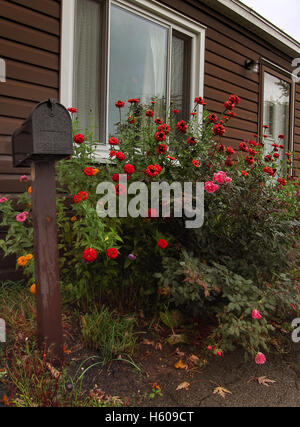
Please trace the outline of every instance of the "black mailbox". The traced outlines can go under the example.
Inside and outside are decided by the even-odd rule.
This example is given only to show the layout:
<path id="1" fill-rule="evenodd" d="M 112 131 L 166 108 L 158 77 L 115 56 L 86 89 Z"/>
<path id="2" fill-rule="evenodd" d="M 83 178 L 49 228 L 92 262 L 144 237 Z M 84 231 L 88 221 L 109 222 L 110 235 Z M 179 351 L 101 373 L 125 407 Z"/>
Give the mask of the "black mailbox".
<path id="1" fill-rule="evenodd" d="M 13 163 L 14 167 L 23 167 L 30 166 L 32 161 L 45 160 L 58 160 L 64 158 L 73 154 L 72 123 L 70 115 L 68 111 L 62 104 L 58 103 L 53 99 L 49 99 L 48 101 L 42 102 L 35 107 L 26 121 L 19 128 L 15 130 L 12 136 L 13 158 Z"/>

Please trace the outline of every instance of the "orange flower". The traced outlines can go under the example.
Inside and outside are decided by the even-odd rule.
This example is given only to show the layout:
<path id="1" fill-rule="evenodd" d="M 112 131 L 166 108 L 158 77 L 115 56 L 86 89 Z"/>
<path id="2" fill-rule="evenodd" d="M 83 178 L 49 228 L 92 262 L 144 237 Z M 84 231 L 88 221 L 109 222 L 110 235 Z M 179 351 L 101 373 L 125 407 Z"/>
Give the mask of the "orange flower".
<path id="1" fill-rule="evenodd" d="M 9 406 L 10 404 L 10 402 L 8 396 L 5 394 L 4 393 L 2 400 L 2 401 L 5 406 Z"/>
<path id="2" fill-rule="evenodd" d="M 30 292 L 33 294 L 36 294 L 36 284 L 32 284 L 30 288 Z"/>
<path id="3" fill-rule="evenodd" d="M 29 194 L 32 194 L 32 186 L 29 186 L 27 191 L 28 191 Z"/>
<path id="4" fill-rule="evenodd" d="M 98 174 L 99 173 L 99 169 L 95 168 L 92 170 L 93 174 L 92 172 L 93 176 L 94 176 Z"/>
<path id="5" fill-rule="evenodd" d="M 76 218 L 78 217 L 75 216 L 71 217 L 70 221 L 71 220 L 73 222 L 74 222 L 78 219 Z"/>
<path id="6" fill-rule="evenodd" d="M 17 259 L 17 264 L 21 266 L 25 266 L 26 265 L 28 261 L 26 257 L 24 256 L 22 256 Z"/>
<path id="7" fill-rule="evenodd" d="M 71 352 L 72 351 L 68 349 L 66 345 L 65 346 L 64 344 L 63 349 L 64 354 L 70 354 Z"/>
<path id="8" fill-rule="evenodd" d="M 32 254 L 28 254 L 24 257 L 28 260 L 30 260 L 34 257 L 33 256 Z"/>
<path id="9" fill-rule="evenodd" d="M 155 382 L 152 386 L 152 388 L 157 390 L 160 391 L 161 389 L 161 387 L 156 383 Z"/>

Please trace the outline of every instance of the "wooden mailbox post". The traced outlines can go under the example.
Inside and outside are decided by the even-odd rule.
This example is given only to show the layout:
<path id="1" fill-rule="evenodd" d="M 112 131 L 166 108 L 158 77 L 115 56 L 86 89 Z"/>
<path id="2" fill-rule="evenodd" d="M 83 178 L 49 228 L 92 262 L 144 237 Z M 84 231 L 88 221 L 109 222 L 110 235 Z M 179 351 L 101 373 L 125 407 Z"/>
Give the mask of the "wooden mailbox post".
<path id="1" fill-rule="evenodd" d="M 12 137 L 13 149 L 13 162 L 15 167 L 31 166 L 32 184 L 32 209 L 34 233 L 34 251 L 37 312 L 38 337 L 40 346 L 51 346 L 53 356 L 57 359 L 63 360 L 63 348 L 61 314 L 61 304 L 57 236 L 55 162 L 72 154 L 73 154 L 72 125 L 70 114 L 65 107 L 54 100 L 50 99 L 37 105 L 27 119 L 20 128 L 16 129 Z"/>

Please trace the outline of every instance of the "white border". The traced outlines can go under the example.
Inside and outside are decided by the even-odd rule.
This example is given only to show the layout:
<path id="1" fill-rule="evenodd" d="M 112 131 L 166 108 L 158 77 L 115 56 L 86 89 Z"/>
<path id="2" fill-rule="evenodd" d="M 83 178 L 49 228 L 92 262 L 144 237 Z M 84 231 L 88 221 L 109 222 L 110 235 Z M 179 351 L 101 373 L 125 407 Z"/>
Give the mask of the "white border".
<path id="1" fill-rule="evenodd" d="M 60 102 L 67 108 L 72 106 L 73 92 L 73 64 L 74 42 L 75 9 L 75 0 L 62 0 L 61 23 L 61 44 L 60 67 Z"/>

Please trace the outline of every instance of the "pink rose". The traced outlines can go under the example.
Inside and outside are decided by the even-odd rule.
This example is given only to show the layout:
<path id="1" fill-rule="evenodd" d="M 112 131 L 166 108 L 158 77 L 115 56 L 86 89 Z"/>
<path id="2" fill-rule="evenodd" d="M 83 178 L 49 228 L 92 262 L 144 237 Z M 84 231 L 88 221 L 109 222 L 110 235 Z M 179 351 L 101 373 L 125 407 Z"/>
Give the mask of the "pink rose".
<path id="1" fill-rule="evenodd" d="M 0 199 L 0 203 L 3 203 L 7 201 L 8 199 L 5 197 L 1 198 Z"/>
<path id="2" fill-rule="evenodd" d="M 223 184 L 225 182 L 226 178 L 226 173 L 222 171 L 218 171 L 220 172 L 214 173 L 213 180 L 218 182 L 219 184 Z"/>
<path id="3" fill-rule="evenodd" d="M 207 181 L 209 182 L 206 182 L 204 186 L 204 190 L 208 192 L 209 193 L 213 193 L 219 189 L 219 185 L 218 185 L 211 181 Z"/>
<path id="4" fill-rule="evenodd" d="M 255 358 L 255 363 L 259 365 L 261 365 L 265 363 L 266 362 L 266 358 L 264 354 L 260 352 L 258 353 L 257 354 Z"/>
<path id="5" fill-rule="evenodd" d="M 19 214 L 16 216 L 16 220 L 19 222 L 25 222 L 27 218 L 28 214 L 28 212 L 24 211 L 26 212 L 23 212 Z"/>
<path id="6" fill-rule="evenodd" d="M 260 319 L 262 317 L 259 311 L 255 309 L 252 311 L 252 318 L 255 319 Z"/>
<path id="7" fill-rule="evenodd" d="M 23 176 L 20 176 L 19 181 L 21 182 L 23 182 L 26 181 L 24 182 L 28 181 L 28 177 L 25 175 L 21 175 Z"/>

